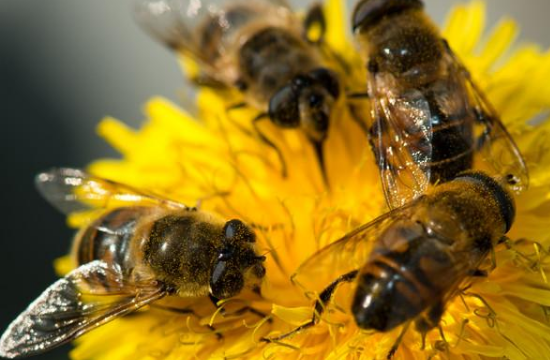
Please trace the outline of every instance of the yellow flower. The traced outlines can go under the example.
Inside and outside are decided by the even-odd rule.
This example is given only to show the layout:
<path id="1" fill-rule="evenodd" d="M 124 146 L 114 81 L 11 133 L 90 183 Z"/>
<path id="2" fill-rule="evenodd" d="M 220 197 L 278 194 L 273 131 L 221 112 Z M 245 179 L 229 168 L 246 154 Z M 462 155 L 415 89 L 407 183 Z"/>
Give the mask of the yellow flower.
<path id="1" fill-rule="evenodd" d="M 119 160 L 99 160 L 88 168 L 93 174 L 153 191 L 192 206 L 200 200 L 202 209 L 215 212 L 228 219 L 239 218 L 256 225 L 261 248 L 267 255 L 267 278 L 262 288 L 263 300 L 246 297 L 223 304 L 229 308 L 249 305 L 270 316 L 266 318 L 250 313 L 234 316 L 218 314 L 207 300 L 191 304 L 199 316 L 179 314 L 153 306 L 107 324 L 78 339 L 71 356 L 74 360 L 87 359 L 252 359 L 269 358 L 364 359 L 384 359 L 400 331 L 368 334 L 359 330 L 346 309 L 352 287 L 345 284 L 319 324 L 280 343 L 268 344 L 258 341 L 262 337 L 286 332 L 312 318 L 312 301 L 289 279 L 299 264 L 318 249 L 386 211 L 376 165 L 365 137 L 342 105 L 337 110 L 326 145 L 326 158 L 331 190 L 325 190 L 313 150 L 300 131 L 282 131 L 268 123 L 262 124 L 288 160 L 288 178 L 282 178 L 277 154 L 258 140 L 249 124 L 255 113 L 250 110 L 225 111 L 233 95 L 201 90 L 198 100 L 199 115 L 195 117 L 165 100 L 155 97 L 145 107 L 147 122 L 137 131 L 110 117 L 99 124 L 99 133 L 124 156 Z M 550 108 L 550 54 L 528 43 L 509 51 L 518 30 L 516 23 L 508 19 L 503 20 L 487 35 L 484 30 L 485 8 L 483 2 L 473 1 L 452 11 L 443 33 L 496 108 L 527 160 L 531 178 L 531 188 L 517 198 L 518 211 L 516 223 L 510 233 L 512 239 L 526 238 L 537 242 L 526 242 L 513 251 L 501 245 L 496 250 L 497 268 L 487 278 L 475 280 L 469 289 L 451 301 L 441 322 L 443 337 L 437 329 L 428 333 L 424 351 L 420 334 L 412 329 L 407 332 L 394 359 L 454 358 L 473 359 L 550 359 L 550 285 L 546 282 L 550 269 L 545 250 L 550 246 L 550 227 L 547 216 L 550 210 L 550 121 L 531 126 L 530 121 Z M 361 67 L 345 37 L 344 11 L 338 0 L 327 3 L 330 16 L 328 42 L 351 62 Z M 319 283 L 328 284 L 339 275 L 328 270 Z M 183 307 L 187 300 L 170 299 L 163 302 Z"/>

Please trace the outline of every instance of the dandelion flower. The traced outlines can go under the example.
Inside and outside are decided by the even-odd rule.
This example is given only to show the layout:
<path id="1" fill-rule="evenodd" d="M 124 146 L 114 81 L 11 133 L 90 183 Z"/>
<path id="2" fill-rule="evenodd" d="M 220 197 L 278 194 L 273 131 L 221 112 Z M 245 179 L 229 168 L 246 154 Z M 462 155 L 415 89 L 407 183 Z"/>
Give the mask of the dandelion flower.
<path id="1" fill-rule="evenodd" d="M 93 359 L 246 359 L 275 358 L 296 359 L 385 358 L 400 331 L 367 334 L 358 329 L 344 304 L 353 290 L 351 285 L 343 285 L 320 323 L 280 343 L 264 343 L 259 340 L 264 336 L 284 333 L 312 318 L 312 301 L 289 278 L 301 263 L 317 250 L 386 211 L 376 165 L 365 137 L 344 106 L 337 107 L 325 148 L 330 191 L 326 191 L 310 142 L 298 131 L 283 131 L 267 123 L 264 128 L 288 160 L 288 178 L 282 178 L 276 153 L 257 139 L 249 123 L 255 113 L 247 109 L 227 112 L 229 97 L 204 88 L 198 95 L 198 117 L 194 117 L 164 99 L 154 98 L 145 107 L 147 120 L 141 129 L 133 130 L 111 117 L 101 121 L 98 132 L 122 155 L 122 159 L 99 160 L 88 167 L 91 173 L 155 192 L 190 205 L 200 202 L 202 209 L 216 213 L 227 219 L 239 218 L 256 226 L 261 247 L 267 254 L 267 278 L 262 288 L 263 299 L 244 298 L 230 300 L 224 306 L 243 304 L 253 307 L 268 317 L 248 312 L 239 316 L 221 316 L 208 301 L 194 305 L 198 316 L 190 316 L 152 307 L 113 321 L 79 338 L 71 355 L 74 360 Z M 512 47 L 518 28 L 514 21 L 505 18 L 488 33 L 484 29 L 485 7 L 483 2 L 474 1 L 454 8 L 443 30 L 444 35 L 495 107 L 526 158 L 531 178 L 531 188 L 517 198 L 518 213 L 510 238 L 528 240 L 511 249 L 499 245 L 495 251 L 497 267 L 487 278 L 476 279 L 464 294 L 451 300 L 441 322 L 441 330 L 428 332 L 425 349 L 421 349 L 421 335 L 412 329 L 407 332 L 394 359 L 454 358 L 459 359 L 548 359 L 550 352 L 550 263 L 546 258 L 550 242 L 550 228 L 547 217 L 550 207 L 550 121 L 532 123 L 550 109 L 550 56 L 531 43 Z M 353 47 L 345 38 L 343 10 L 340 2 L 330 0 L 328 4 L 329 24 L 328 42 L 337 52 L 359 67 Z M 328 284 L 339 275 L 327 270 L 318 283 Z M 214 336 L 211 324 L 223 337 Z M 64 261 L 59 268 L 71 266 Z M 180 299 L 168 299 L 176 304 Z"/>

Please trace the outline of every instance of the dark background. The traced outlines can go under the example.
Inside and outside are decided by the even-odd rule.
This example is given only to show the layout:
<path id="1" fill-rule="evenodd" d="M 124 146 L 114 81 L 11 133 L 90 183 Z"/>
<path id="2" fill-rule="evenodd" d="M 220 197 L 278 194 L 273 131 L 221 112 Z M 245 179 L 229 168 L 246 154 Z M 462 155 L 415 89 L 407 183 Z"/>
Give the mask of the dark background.
<path id="1" fill-rule="evenodd" d="M 182 88 L 182 77 L 172 55 L 143 34 L 132 21 L 130 0 L 96 0 L 87 2 L 66 0 L 34 1 L 28 0 L 0 0 L 0 186 L 2 213 L 0 224 L 0 332 L 38 295 L 56 279 L 51 262 L 68 251 L 72 234 L 65 226 L 64 218 L 39 197 L 33 186 L 34 174 L 53 166 L 83 167 L 94 158 L 117 155 L 95 134 L 95 125 L 104 115 L 112 115 L 136 127 L 142 121 L 141 106 L 151 95 L 161 95 L 177 100 L 176 92 Z M 512 14 L 523 25 L 523 38 L 535 40 L 542 44 L 548 44 L 547 15 L 550 9 L 548 0 L 530 0 L 527 4 L 514 0 L 493 0 L 488 2 L 492 21 L 504 14 Z M 452 2 L 448 0 L 431 0 L 426 2 L 429 12 L 440 22 Z M 34 359 L 66 359 L 67 346 Z"/>

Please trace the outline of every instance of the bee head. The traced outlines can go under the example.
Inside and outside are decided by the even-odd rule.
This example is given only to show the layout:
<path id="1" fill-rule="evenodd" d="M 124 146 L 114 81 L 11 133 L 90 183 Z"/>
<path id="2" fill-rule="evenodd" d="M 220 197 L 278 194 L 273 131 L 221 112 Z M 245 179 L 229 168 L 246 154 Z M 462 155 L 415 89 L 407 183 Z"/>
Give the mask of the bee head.
<path id="1" fill-rule="evenodd" d="M 378 23 L 382 18 L 408 10 L 419 9 L 423 9 L 423 2 L 420 0 L 363 0 L 358 2 L 354 10 L 352 18 L 354 31 L 358 30 L 365 31 Z"/>
<path id="2" fill-rule="evenodd" d="M 265 275 L 265 268 L 263 264 L 265 260 L 265 256 L 258 256 L 255 251 L 255 234 L 249 227 L 239 220 L 230 220 L 225 224 L 223 232 L 222 244 L 212 268 L 210 282 L 210 292 L 215 298 L 224 299 L 232 297 L 240 293 L 246 285 L 255 286 Z"/>
<path id="3" fill-rule="evenodd" d="M 301 127 L 309 138 L 314 141 L 319 142 L 325 139 L 328 129 L 330 116 L 333 104 L 340 94 L 340 85 L 336 74 L 329 70 L 324 68 L 320 68 L 311 71 L 304 75 L 297 75 L 286 85 L 279 89 L 270 100 L 268 114 L 272 121 L 277 125 L 284 128 L 294 128 Z"/>

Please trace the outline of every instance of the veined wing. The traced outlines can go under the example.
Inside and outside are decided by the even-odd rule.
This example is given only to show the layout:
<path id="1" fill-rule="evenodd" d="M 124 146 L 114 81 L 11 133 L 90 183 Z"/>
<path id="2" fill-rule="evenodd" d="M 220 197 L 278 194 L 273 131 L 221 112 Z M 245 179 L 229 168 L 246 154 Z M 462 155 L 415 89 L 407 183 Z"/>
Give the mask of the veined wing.
<path id="1" fill-rule="evenodd" d="M 412 202 L 407 205 L 389 212 L 368 223 L 361 226 L 347 234 L 345 236 L 321 249 L 314 254 L 303 263 L 292 277 L 293 281 L 306 290 L 319 293 L 329 284 L 318 280 L 326 278 L 327 271 L 334 275 L 334 279 L 342 275 L 361 268 L 368 259 L 373 246 L 381 233 L 397 220 L 410 218 L 417 202 Z"/>
<path id="2" fill-rule="evenodd" d="M 136 310 L 145 305 L 166 295 L 167 291 L 162 284 L 152 281 L 137 284 L 129 282 L 123 276 L 118 266 L 112 266 L 102 261 L 97 260 L 81 266 L 50 286 L 21 314 L 11 323 L 0 339 L 0 356 L 8 358 L 22 357 L 44 352 L 70 341 L 116 318 Z"/>
<path id="3" fill-rule="evenodd" d="M 457 57 L 447 45 L 449 61 L 454 67 L 453 71 L 459 75 L 466 86 L 470 98 L 471 104 L 475 108 L 476 116 L 476 121 L 474 125 L 474 133 L 477 138 L 476 159 L 482 162 L 483 170 L 493 176 L 499 177 L 506 181 L 511 189 L 517 192 L 525 190 L 528 186 L 529 180 L 528 171 L 522 155 L 512 138 L 501 121 L 498 114 L 484 94 L 472 79 L 470 74 L 458 57 Z"/>
<path id="4" fill-rule="evenodd" d="M 431 173 L 429 164 L 432 160 L 432 137 L 433 133 L 430 104 L 421 91 L 413 89 L 403 93 L 399 92 L 395 80 L 392 75 L 384 73 L 369 76 L 368 86 L 372 95 L 373 112 L 372 137 L 372 145 L 379 168 L 383 187 L 387 202 L 390 208 L 397 208 L 405 204 L 423 194 L 430 183 Z"/>
<path id="5" fill-rule="evenodd" d="M 69 215 L 74 213 L 96 209 L 100 210 L 128 206 L 159 206 L 176 210 L 184 210 L 189 208 L 180 203 L 160 197 L 142 190 L 135 189 L 130 186 L 90 175 L 79 169 L 65 168 L 55 168 L 45 172 L 38 174 L 35 181 L 38 190 L 49 202 L 63 213 Z"/>
<path id="6" fill-rule="evenodd" d="M 242 41 L 241 35 L 244 28 L 256 24 L 275 24 L 289 23 L 290 9 L 285 1 L 275 0 L 257 0 L 253 1 L 233 0 L 137 0 L 135 10 L 135 15 L 138 22 L 148 33 L 169 47 L 198 62 L 203 71 L 210 77 L 231 86 L 236 79 L 231 59 Z"/>

